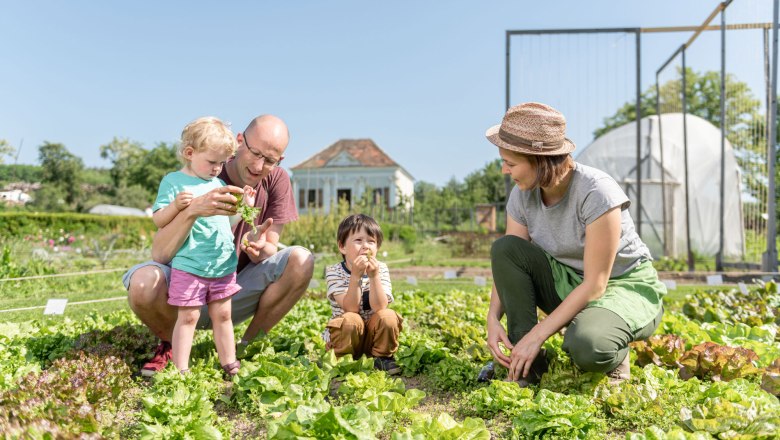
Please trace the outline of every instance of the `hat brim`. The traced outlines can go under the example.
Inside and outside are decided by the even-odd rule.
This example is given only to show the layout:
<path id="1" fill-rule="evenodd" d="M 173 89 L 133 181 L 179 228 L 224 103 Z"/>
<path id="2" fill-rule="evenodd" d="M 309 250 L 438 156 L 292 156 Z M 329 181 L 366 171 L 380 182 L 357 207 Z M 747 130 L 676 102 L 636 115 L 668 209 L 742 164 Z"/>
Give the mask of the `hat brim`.
<path id="1" fill-rule="evenodd" d="M 501 148 L 520 153 L 529 155 L 552 156 L 568 154 L 572 153 L 577 146 L 569 139 L 565 138 L 564 142 L 558 149 L 543 151 L 535 150 L 525 145 L 517 145 L 506 142 L 499 137 L 500 124 L 490 127 L 485 134 L 486 138 L 493 144 Z"/>

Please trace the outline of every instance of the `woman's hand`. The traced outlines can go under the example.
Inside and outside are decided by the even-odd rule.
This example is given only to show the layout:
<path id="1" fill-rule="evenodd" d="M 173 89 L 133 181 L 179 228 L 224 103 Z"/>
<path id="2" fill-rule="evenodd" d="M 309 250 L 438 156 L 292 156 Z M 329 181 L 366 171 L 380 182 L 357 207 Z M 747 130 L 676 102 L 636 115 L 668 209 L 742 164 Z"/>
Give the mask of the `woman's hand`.
<path id="1" fill-rule="evenodd" d="M 533 362 L 536 358 L 540 351 L 545 339 L 537 337 L 533 329 L 527 334 L 512 348 L 511 361 L 509 367 L 508 380 L 515 381 L 525 377 L 529 374 Z"/>
<path id="2" fill-rule="evenodd" d="M 499 344 L 503 344 L 506 348 L 511 350 L 513 347 L 508 338 L 506 331 L 500 321 L 488 319 L 487 332 L 487 341 L 488 347 L 496 362 L 509 369 L 511 358 L 504 354 Z"/>

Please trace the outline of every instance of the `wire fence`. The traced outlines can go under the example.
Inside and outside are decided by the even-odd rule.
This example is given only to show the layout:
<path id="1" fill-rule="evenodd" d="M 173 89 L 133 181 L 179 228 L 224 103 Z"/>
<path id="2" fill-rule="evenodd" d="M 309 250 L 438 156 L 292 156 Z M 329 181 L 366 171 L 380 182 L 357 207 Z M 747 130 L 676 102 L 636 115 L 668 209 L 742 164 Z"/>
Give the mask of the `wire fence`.
<path id="1" fill-rule="evenodd" d="M 715 257 L 717 271 L 728 265 L 777 271 L 775 185 L 776 142 L 769 142 L 774 125 L 772 68 L 775 57 L 777 0 L 729 0 L 722 3 L 697 25 L 669 28 L 507 30 L 506 36 L 506 105 L 527 101 L 539 101 L 551 104 L 568 116 L 567 132 L 577 145 L 574 155 L 578 162 L 602 169 L 613 176 L 632 200 L 631 211 L 638 232 L 655 256 L 683 257 L 693 271 L 697 257 Z M 643 83 L 643 54 L 650 52 L 657 60 L 647 65 L 656 73 Z M 656 50 L 665 44 L 668 51 Z"/>
<path id="2" fill-rule="evenodd" d="M 770 170 L 774 158 L 774 143 L 769 142 L 771 82 L 769 72 L 771 23 L 758 21 L 769 17 L 768 2 L 744 0 L 721 3 L 656 72 L 657 110 L 662 169 L 674 170 L 682 157 L 684 185 L 670 190 L 671 198 L 665 199 L 664 208 L 671 216 L 664 216 L 664 254 L 674 256 L 685 255 L 689 270 L 695 270 L 695 255 L 715 255 L 717 271 L 731 265 L 761 268 L 762 252 L 774 246 L 775 237 L 769 235 L 769 224 L 777 220 L 769 205 L 774 196 L 769 184 L 773 174 Z M 685 202 L 680 203 L 681 188 Z M 707 32 L 715 26 L 716 32 Z"/>

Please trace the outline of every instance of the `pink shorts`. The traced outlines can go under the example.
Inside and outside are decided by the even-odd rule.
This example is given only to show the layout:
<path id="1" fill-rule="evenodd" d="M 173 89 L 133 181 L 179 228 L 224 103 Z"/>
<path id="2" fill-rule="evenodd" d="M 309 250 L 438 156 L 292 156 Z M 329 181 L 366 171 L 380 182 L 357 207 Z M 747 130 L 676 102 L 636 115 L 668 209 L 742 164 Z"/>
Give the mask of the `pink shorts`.
<path id="1" fill-rule="evenodd" d="M 195 275 L 176 269 L 172 269 L 168 295 L 168 304 L 175 306 L 181 306 L 188 307 L 201 306 L 219 300 L 230 297 L 242 289 L 236 282 L 236 273 L 234 272 L 221 278 L 208 278 Z"/>

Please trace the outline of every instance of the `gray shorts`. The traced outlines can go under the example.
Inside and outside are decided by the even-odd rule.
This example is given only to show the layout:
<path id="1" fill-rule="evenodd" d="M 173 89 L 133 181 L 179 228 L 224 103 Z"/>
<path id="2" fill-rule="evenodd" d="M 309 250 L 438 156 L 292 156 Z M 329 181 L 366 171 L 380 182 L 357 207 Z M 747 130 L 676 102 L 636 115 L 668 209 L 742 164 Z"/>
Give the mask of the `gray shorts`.
<path id="1" fill-rule="evenodd" d="M 249 263 L 237 276 L 237 283 L 241 286 L 241 290 L 232 297 L 232 319 L 234 324 L 240 323 L 253 317 L 257 309 L 260 297 L 269 285 L 278 280 L 285 270 L 290 253 L 297 248 L 308 251 L 308 249 L 298 246 L 291 246 L 280 250 L 276 254 L 257 264 Z M 155 266 L 162 271 L 166 278 L 166 283 L 170 284 L 171 272 L 171 267 L 154 261 L 148 261 L 134 266 L 125 273 L 122 280 L 125 288 L 129 289 L 130 280 L 133 274 L 137 269 L 148 266 Z M 206 304 L 201 309 L 197 328 L 204 329 L 212 327 Z"/>

